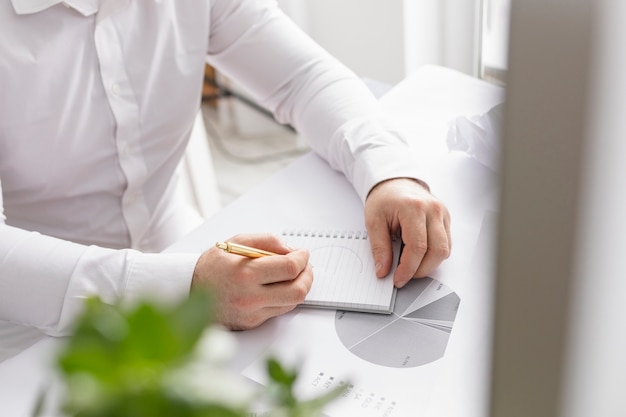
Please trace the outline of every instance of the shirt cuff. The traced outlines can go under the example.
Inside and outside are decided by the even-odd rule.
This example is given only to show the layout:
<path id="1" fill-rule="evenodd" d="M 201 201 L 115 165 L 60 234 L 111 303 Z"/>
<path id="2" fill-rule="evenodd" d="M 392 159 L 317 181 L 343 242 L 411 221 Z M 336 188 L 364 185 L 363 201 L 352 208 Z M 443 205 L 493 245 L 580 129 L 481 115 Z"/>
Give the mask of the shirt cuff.
<path id="1" fill-rule="evenodd" d="M 353 185 L 363 203 L 374 186 L 383 181 L 394 178 L 412 178 L 427 186 L 429 181 L 428 180 L 426 170 L 421 168 L 422 164 L 418 160 L 417 156 L 413 157 L 407 154 L 412 152 L 410 148 L 406 148 L 401 146 L 384 146 L 364 150 L 355 161 L 353 169 Z"/>
<path id="2" fill-rule="evenodd" d="M 180 302 L 189 296 L 193 273 L 200 254 L 166 254 L 138 253 L 134 256 L 130 266 L 127 281 L 122 297 L 123 303 L 131 305 L 146 300 L 162 303 L 172 304 Z"/>
<path id="3" fill-rule="evenodd" d="M 134 250 L 114 250 L 95 247 L 89 247 L 78 262 L 67 290 L 61 316 L 57 327 L 48 333 L 56 336 L 68 334 L 75 319 L 83 311 L 85 297 L 98 295 L 105 303 L 121 302 L 124 307 L 131 307 L 143 301 L 148 301 L 163 304 L 172 304 L 180 302 L 188 296 L 195 267 L 200 254 L 179 254 L 145 253 Z"/>

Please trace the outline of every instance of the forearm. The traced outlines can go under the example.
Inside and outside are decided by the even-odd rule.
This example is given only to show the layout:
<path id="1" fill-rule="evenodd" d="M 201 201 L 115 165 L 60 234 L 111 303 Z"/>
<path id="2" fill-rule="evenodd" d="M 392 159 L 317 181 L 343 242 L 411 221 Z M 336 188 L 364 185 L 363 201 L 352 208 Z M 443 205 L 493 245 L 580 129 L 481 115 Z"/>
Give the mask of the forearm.
<path id="1" fill-rule="evenodd" d="M 352 183 L 363 200 L 374 185 L 383 180 L 396 177 L 420 178 L 422 173 L 409 155 L 409 147 L 405 138 L 386 121 L 381 106 L 362 81 L 355 74 L 320 47 L 274 6 L 258 3 L 253 7 L 232 7 L 229 13 L 224 12 L 217 27 L 224 26 L 211 40 L 210 60 L 219 70 L 239 83 L 261 104 L 273 112 L 278 121 L 292 125 L 307 139 L 313 149 L 328 161 L 332 167 L 343 172 Z"/>
<path id="2" fill-rule="evenodd" d="M 179 299 L 188 293 L 192 274 L 198 255 L 194 254 L 145 254 L 132 250 L 113 250 L 93 246 L 89 247 L 0 224 L 0 320 L 6 321 L 37 328 L 53 337 L 67 334 L 75 317 L 81 311 L 84 298 L 95 295 L 110 303 L 120 299 L 130 302 L 146 297 L 167 301 Z"/>
<path id="3" fill-rule="evenodd" d="M 67 288 L 76 264 L 86 249 L 85 247 L 5 225 L 0 225 L 0 320 L 33 326 L 47 332 L 53 332 L 57 329 Z"/>

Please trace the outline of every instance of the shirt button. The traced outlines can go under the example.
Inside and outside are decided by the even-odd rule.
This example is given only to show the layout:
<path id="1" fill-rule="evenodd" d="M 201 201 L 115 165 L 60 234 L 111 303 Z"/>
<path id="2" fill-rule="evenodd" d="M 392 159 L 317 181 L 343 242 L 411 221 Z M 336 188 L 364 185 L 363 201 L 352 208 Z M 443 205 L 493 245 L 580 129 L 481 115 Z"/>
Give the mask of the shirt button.
<path id="1" fill-rule="evenodd" d="M 117 96 L 119 95 L 121 91 L 121 87 L 120 84 L 116 83 L 115 83 L 111 85 L 111 89 L 110 89 L 113 95 Z"/>

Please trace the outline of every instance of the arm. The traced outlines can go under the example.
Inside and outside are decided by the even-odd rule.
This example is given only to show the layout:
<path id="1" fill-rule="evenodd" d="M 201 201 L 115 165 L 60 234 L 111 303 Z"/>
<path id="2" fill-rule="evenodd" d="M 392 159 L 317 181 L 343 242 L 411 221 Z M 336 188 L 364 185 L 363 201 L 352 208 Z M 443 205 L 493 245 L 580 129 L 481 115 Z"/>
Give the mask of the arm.
<path id="1" fill-rule="evenodd" d="M 97 295 L 110 304 L 120 298 L 128 303 L 148 297 L 163 302 L 175 301 L 187 296 L 190 288 L 209 287 L 216 296 L 216 312 L 218 322 L 232 329 L 254 328 L 270 318 L 290 311 L 303 301 L 312 284 L 313 274 L 308 262 L 308 252 L 301 250 L 292 252 L 273 236 L 240 235 L 229 240 L 267 249 L 285 255 L 252 260 L 211 248 L 202 254 L 147 254 L 132 250 L 116 250 L 78 244 L 9 226 L 2 221 L 0 225 L 0 320 L 37 329 L 51 336 L 64 336 L 70 332 L 73 320 L 81 310 L 84 298 L 90 295 Z"/>
<path id="2" fill-rule="evenodd" d="M 109 303 L 121 297 L 130 302 L 145 296 L 153 296 L 163 300 L 174 300 L 188 294 L 192 273 L 199 255 L 181 254 L 177 255 L 147 254 L 132 250 L 114 250 L 91 246 L 86 246 L 24 230 L 6 224 L 4 216 L 0 216 L 0 320 L 37 328 L 49 335 L 58 336 L 67 335 L 73 319 L 81 309 L 82 300 L 87 296 L 97 294 Z M 1 186 L 0 182 L 0 214 L 2 210 Z"/>
<path id="3" fill-rule="evenodd" d="M 365 204 L 366 226 L 369 232 L 376 264 L 380 266 L 379 276 L 385 276 L 391 266 L 391 234 L 400 233 L 406 246 L 394 279 L 397 286 L 402 286 L 412 277 L 425 276 L 434 270 L 450 254 L 450 217 L 447 209 L 430 191 L 424 182 L 425 176 L 413 159 L 407 141 L 385 119 L 380 105 L 358 77 L 311 40 L 270 1 L 253 2 L 216 0 L 213 9 L 209 57 L 218 70 L 237 81 L 263 105 L 274 113 L 278 121 L 291 124 L 307 138 L 312 148 L 348 178 Z"/>
<path id="4" fill-rule="evenodd" d="M 270 1 L 232 1 L 216 0 L 212 10 L 211 37 L 209 43 L 209 60 L 219 71 L 237 82 L 262 105 L 272 111 L 279 122 L 291 124 L 307 139 L 313 149 L 350 180 L 363 202 L 373 186 L 382 181 L 394 177 L 422 178 L 423 174 L 407 156 L 407 142 L 384 118 L 381 106 L 362 81 L 351 71 L 324 50 L 304 33 Z M 390 164 L 381 162 L 395 161 Z"/>

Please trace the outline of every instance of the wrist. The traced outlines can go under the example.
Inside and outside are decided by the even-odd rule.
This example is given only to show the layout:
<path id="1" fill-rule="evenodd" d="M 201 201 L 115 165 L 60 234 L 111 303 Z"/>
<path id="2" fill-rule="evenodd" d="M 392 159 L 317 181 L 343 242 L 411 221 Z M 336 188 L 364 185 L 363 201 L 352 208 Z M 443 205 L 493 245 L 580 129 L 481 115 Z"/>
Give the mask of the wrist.
<path id="1" fill-rule="evenodd" d="M 204 251 L 199 257 L 194 268 L 190 285 L 190 292 L 202 282 L 202 277 L 206 275 L 204 272 L 206 263 L 205 260 L 208 251 Z"/>
<path id="2" fill-rule="evenodd" d="M 430 188 L 428 184 L 423 180 L 411 177 L 397 177 L 393 178 L 390 178 L 379 182 L 372 187 L 367 196 L 368 198 L 372 193 L 373 191 L 383 185 L 391 182 L 395 182 L 399 181 L 404 182 L 410 182 L 415 183 L 422 187 L 426 191 L 430 193 Z"/>

